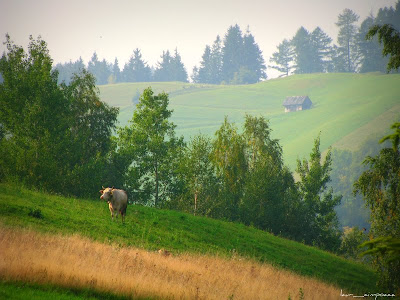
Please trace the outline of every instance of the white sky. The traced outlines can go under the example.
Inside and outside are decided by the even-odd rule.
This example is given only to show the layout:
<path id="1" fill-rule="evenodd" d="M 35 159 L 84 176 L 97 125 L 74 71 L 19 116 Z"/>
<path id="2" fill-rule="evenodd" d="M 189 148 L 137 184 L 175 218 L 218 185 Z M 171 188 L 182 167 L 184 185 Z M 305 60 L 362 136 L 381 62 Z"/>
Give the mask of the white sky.
<path id="1" fill-rule="evenodd" d="M 206 44 L 212 44 L 217 35 L 224 36 L 229 26 L 237 23 L 244 32 L 249 25 L 250 30 L 263 53 L 266 64 L 280 42 L 285 38 L 292 38 L 299 27 L 303 26 L 310 31 L 319 26 L 336 42 L 338 30 L 335 23 L 339 14 L 346 8 L 350 8 L 360 16 L 359 24 L 372 12 L 375 16 L 379 8 L 394 6 L 397 0 L 278 0 L 274 1 L 264 0 L 202 0 L 197 1 L 185 0 L 111 0 L 89 0 L 0 0 L 0 54 L 5 50 L 5 34 L 9 33 L 13 41 L 18 45 L 27 46 L 30 34 L 36 38 L 39 34 L 48 44 L 50 54 L 55 63 L 62 62 L 75 61 L 80 57 L 87 63 L 95 50 L 100 60 L 105 59 L 112 64 L 117 56 L 121 70 L 135 48 L 140 48 L 143 56 L 150 66 L 159 61 L 163 50 L 173 51 L 177 47 L 187 70 L 190 75 L 194 65 L 199 65 Z M 276 73 L 268 68 L 267 73 L 269 78 L 275 77 Z"/>

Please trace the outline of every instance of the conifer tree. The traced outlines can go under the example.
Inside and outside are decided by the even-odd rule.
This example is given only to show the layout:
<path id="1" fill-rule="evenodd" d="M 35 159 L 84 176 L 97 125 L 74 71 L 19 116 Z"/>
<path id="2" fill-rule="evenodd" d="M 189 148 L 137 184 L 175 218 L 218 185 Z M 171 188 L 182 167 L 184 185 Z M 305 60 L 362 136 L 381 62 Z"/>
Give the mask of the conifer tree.
<path id="1" fill-rule="evenodd" d="M 243 58 L 243 36 L 240 28 L 237 24 L 233 26 L 230 26 L 225 36 L 224 40 L 224 44 L 222 50 L 223 55 L 222 62 L 222 78 L 227 84 L 233 79 L 235 72 L 239 72 L 240 67 L 243 66 L 244 59 Z"/>
<path id="2" fill-rule="evenodd" d="M 98 57 L 96 52 L 94 52 L 92 57 L 88 64 L 88 71 L 94 75 L 96 79 L 96 84 L 101 85 L 106 84 L 108 83 L 108 79 L 111 74 L 111 68 L 110 66 L 104 58 L 102 61 L 99 61 Z"/>
<path id="3" fill-rule="evenodd" d="M 121 81 L 121 74 L 119 66 L 118 60 L 119 59 L 115 58 L 113 66 L 113 70 L 112 73 L 115 84 L 116 83 Z"/>
<path id="4" fill-rule="evenodd" d="M 360 54 L 359 56 L 358 42 L 357 35 L 358 29 L 355 23 L 359 20 L 359 16 L 350 9 L 345 9 L 342 14 L 338 15 L 338 20 L 335 24 L 339 27 L 338 41 L 339 47 L 338 49 L 339 53 L 338 57 L 344 60 L 343 66 L 345 67 L 344 72 L 355 72 L 358 70 L 359 62 Z"/>
<path id="5" fill-rule="evenodd" d="M 288 76 L 292 68 L 293 68 L 294 54 L 292 45 L 290 41 L 286 39 L 285 39 L 278 45 L 277 49 L 278 51 L 273 53 L 272 57 L 270 58 L 270 62 L 276 64 L 274 65 L 273 65 L 268 66 L 279 71 L 283 73 L 287 76 Z"/>
<path id="6" fill-rule="evenodd" d="M 133 51 L 133 54 L 125 65 L 123 70 L 122 75 L 124 82 L 147 82 L 151 81 L 151 71 L 149 67 L 142 57 L 141 51 L 138 48 Z"/>
<path id="7" fill-rule="evenodd" d="M 304 27 L 300 27 L 296 33 L 292 40 L 292 44 L 294 49 L 295 73 L 298 74 L 312 73 L 313 71 L 312 64 L 313 66 L 313 61 L 315 56 L 315 52 L 312 45 L 310 34 Z"/>
<path id="8" fill-rule="evenodd" d="M 198 70 L 198 75 L 197 82 L 202 83 L 213 83 L 212 80 L 212 72 L 211 67 L 212 69 L 211 62 L 211 49 L 209 45 L 206 45 L 204 52 L 202 56 L 202 60 L 200 64 L 200 66 Z"/>
<path id="9" fill-rule="evenodd" d="M 172 66 L 171 71 L 172 69 L 171 80 L 171 81 L 175 81 L 188 82 L 188 76 L 185 68 L 180 55 L 178 52 L 177 47 L 175 50 L 175 53 L 171 61 Z"/>
<path id="10" fill-rule="evenodd" d="M 210 83 L 214 84 L 218 84 L 221 83 L 222 79 L 222 42 L 219 35 L 217 35 L 216 39 L 213 44 L 211 48 L 210 63 L 210 70 L 211 76 Z"/>
<path id="11" fill-rule="evenodd" d="M 332 40 L 320 27 L 317 27 L 310 35 L 313 56 L 312 65 L 312 69 L 311 67 L 312 72 L 326 72 L 328 69 L 328 64 L 330 63 L 330 59 L 332 48 L 331 46 Z"/>
<path id="12" fill-rule="evenodd" d="M 259 81 L 267 78 L 266 71 L 265 73 L 266 68 L 262 53 L 259 47 L 255 41 L 254 37 L 248 29 L 246 33 L 243 40 L 244 45 L 243 46 L 243 65 L 249 70 L 252 75 L 248 82 L 242 82 L 245 83 L 255 83 Z"/>

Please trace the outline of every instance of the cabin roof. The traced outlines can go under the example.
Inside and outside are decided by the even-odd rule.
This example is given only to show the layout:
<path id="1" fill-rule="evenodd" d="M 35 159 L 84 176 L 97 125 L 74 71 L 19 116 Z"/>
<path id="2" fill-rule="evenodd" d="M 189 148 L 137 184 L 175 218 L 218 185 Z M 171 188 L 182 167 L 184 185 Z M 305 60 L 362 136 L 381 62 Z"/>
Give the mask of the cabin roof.
<path id="1" fill-rule="evenodd" d="M 283 103 L 283 106 L 300 105 L 301 105 L 308 99 L 311 103 L 311 101 L 308 96 L 290 96 L 286 98 Z"/>

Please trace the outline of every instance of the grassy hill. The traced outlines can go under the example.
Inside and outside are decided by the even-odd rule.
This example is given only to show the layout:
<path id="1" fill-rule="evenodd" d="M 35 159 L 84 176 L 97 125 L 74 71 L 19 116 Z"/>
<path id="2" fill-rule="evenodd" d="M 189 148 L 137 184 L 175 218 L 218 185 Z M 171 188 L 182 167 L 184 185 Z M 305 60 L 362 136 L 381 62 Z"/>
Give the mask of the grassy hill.
<path id="1" fill-rule="evenodd" d="M 129 83 L 100 86 L 100 96 L 104 101 L 121 109 L 119 119 L 121 125 L 126 125 L 134 110 L 132 99 L 134 95 L 150 85 L 156 93 L 164 91 L 170 94 L 170 106 L 174 111 L 172 120 L 177 126 L 177 133 L 187 139 L 200 132 L 212 136 L 222 123 L 225 115 L 241 127 L 245 114 L 262 115 L 270 120 L 274 138 L 280 139 L 286 163 L 293 168 L 297 158 L 303 158 L 310 153 L 314 139 L 321 131 L 321 151 L 331 146 L 346 149 L 355 150 L 369 137 L 379 138 L 387 131 L 391 123 L 400 118 L 400 74 L 367 73 L 369 74 L 319 74 L 295 75 L 284 78 L 270 80 L 253 85 L 225 86 L 177 83 Z M 282 104 L 285 98 L 294 95 L 308 95 L 314 104 L 311 110 L 285 114 Z"/>
<path id="2" fill-rule="evenodd" d="M 243 257 L 252 261 L 270 264 L 280 269 L 285 269 L 299 275 L 314 278 L 333 285 L 342 290 L 362 293 L 373 290 L 375 286 L 376 277 L 372 270 L 365 266 L 342 258 L 318 249 L 272 235 L 266 232 L 239 224 L 199 217 L 172 211 L 156 209 L 133 205 L 128 207 L 128 212 L 126 223 L 112 222 L 108 210 L 108 205 L 98 199 L 88 200 L 61 197 L 30 191 L 20 187 L 6 184 L 0 184 L 1 191 L 0 198 L 0 227 L 11 228 L 27 228 L 48 234 L 61 234 L 66 236 L 76 234 L 94 241 L 124 247 L 129 246 L 149 250 L 166 249 L 174 255 L 185 253 L 191 253 L 195 255 L 209 255 L 229 258 L 235 256 Z"/>

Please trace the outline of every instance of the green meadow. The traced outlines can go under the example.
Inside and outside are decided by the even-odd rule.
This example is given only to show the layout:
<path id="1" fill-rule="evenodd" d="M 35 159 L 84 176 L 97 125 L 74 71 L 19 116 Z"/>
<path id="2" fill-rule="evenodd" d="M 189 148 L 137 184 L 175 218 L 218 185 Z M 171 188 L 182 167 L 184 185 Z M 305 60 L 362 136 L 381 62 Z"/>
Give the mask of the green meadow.
<path id="1" fill-rule="evenodd" d="M 369 73 L 365 74 L 318 74 L 296 75 L 278 79 L 274 79 L 251 85 L 234 86 L 194 84 L 176 82 L 158 83 L 128 83 L 100 86 L 100 97 L 109 104 L 120 108 L 119 122 L 121 127 L 129 123 L 135 106 L 131 101 L 137 91 L 141 92 L 145 87 L 151 86 L 156 94 L 164 91 L 170 95 L 170 108 L 174 111 L 171 120 L 177 125 L 176 132 L 189 140 L 191 136 L 201 133 L 212 136 L 221 125 L 226 116 L 241 129 L 246 114 L 263 116 L 270 120 L 270 124 L 273 130 L 273 137 L 279 139 L 284 151 L 285 161 L 293 170 L 297 159 L 309 156 L 315 137 L 321 132 L 321 151 L 331 146 L 343 149 L 356 150 L 368 138 L 379 138 L 388 131 L 391 124 L 400 118 L 400 74 Z M 286 96 L 308 95 L 313 103 L 312 109 L 304 111 L 285 113 L 282 104 Z"/>
<path id="2" fill-rule="evenodd" d="M 160 249 L 167 249 L 174 255 L 185 253 L 213 255 L 229 258 L 237 255 L 256 262 L 270 264 L 276 267 L 289 270 L 299 275 L 315 278 L 321 281 L 332 284 L 344 290 L 363 293 L 375 288 L 376 276 L 372 270 L 364 265 L 347 260 L 322 250 L 276 236 L 261 230 L 239 224 L 190 215 L 174 211 L 162 210 L 135 205 L 129 205 L 127 214 L 126 223 L 112 222 L 109 213 L 107 204 L 97 199 L 83 199 L 67 198 L 28 190 L 22 187 L 10 184 L 0 184 L 1 191 L 0 198 L 0 225 L 11 228 L 27 228 L 48 234 L 57 234 L 68 235 L 77 234 L 95 241 L 121 246 L 133 246 L 152 251 Z"/>

